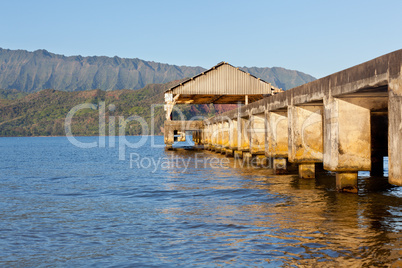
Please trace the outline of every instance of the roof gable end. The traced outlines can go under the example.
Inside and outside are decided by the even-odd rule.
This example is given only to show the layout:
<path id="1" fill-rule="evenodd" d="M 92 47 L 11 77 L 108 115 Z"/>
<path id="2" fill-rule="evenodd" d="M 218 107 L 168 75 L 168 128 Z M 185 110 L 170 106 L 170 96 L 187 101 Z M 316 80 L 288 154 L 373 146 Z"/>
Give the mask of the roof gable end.
<path id="1" fill-rule="evenodd" d="M 272 85 L 240 69 L 233 66 L 226 62 L 221 62 L 209 69 L 167 90 L 166 93 L 179 94 L 209 94 L 213 95 L 217 94 L 224 95 L 242 95 L 265 94 L 271 94 Z"/>

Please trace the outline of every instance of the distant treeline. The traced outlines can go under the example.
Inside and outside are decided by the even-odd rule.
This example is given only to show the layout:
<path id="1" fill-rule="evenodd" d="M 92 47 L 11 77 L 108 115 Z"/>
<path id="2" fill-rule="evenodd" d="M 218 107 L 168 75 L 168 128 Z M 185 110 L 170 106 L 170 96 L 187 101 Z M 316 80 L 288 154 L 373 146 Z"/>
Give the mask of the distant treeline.
<path id="1" fill-rule="evenodd" d="M 110 118 L 114 118 L 116 136 L 119 132 L 119 121 L 117 117 L 121 116 L 126 119 L 134 115 L 143 118 L 151 131 L 151 105 L 160 104 L 154 107 L 153 121 L 154 125 L 154 135 L 163 135 L 163 125 L 165 118 L 165 113 L 163 108 L 164 96 L 164 91 L 179 81 L 175 81 L 165 84 L 155 84 L 149 85 L 139 90 L 121 90 L 109 91 L 95 90 L 75 92 L 65 92 L 48 89 L 35 93 L 28 94 L 15 90 L 0 90 L 0 136 L 60 136 L 65 135 L 65 119 L 70 110 L 77 105 L 87 103 L 98 105 L 101 103 L 105 105 L 105 129 L 100 129 L 108 135 Z M 71 126 L 73 135 L 90 136 L 99 134 L 99 110 L 81 109 L 74 115 Z M 187 119 L 196 116 L 210 117 L 214 115 L 234 108 L 234 105 L 214 105 L 181 105 L 181 110 Z M 142 126 L 138 121 L 134 120 L 126 125 L 125 135 L 140 135 L 152 133 L 142 133 Z M 114 105 L 115 109 L 110 109 L 110 104 Z"/>

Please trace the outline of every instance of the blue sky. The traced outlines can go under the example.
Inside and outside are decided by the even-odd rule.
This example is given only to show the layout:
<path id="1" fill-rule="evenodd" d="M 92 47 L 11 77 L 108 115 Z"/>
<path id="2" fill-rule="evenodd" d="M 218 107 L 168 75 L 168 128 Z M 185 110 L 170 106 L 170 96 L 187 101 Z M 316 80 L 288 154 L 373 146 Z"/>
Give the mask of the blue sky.
<path id="1" fill-rule="evenodd" d="M 402 48 L 402 1 L 351 1 L 252 1 L 119 1 L 73 1 L 0 1 L 0 47 L 4 48 L 29 50 L 44 49 L 57 54 L 91 56 L 96 55 L 115 56 L 148 60 L 179 65 L 210 67 L 221 61 L 226 61 L 236 66 L 281 67 L 302 71 L 319 78 L 385 54 Z"/>

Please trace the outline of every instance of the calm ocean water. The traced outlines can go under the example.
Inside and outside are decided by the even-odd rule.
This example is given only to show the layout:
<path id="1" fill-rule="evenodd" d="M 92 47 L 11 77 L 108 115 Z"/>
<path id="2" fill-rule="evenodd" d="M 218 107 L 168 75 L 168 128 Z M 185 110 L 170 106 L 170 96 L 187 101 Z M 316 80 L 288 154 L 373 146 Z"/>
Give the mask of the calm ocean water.
<path id="1" fill-rule="evenodd" d="M 139 149 L 127 148 L 124 161 L 119 160 L 119 146 L 87 149 L 75 147 L 64 137 L 32 138 L 0 138 L 0 266 L 148 266 L 152 267 L 189 266 L 214 266 L 315 267 L 349 267 L 402 265 L 402 189 L 388 185 L 385 178 L 359 177 L 359 195 L 336 193 L 334 176 L 322 174 L 315 180 L 299 180 L 296 175 L 272 175 L 268 169 L 240 168 L 232 158 L 228 163 L 224 157 L 213 153 L 182 150 L 173 152 L 151 146 L 151 139 Z M 82 142 L 97 141 L 98 137 L 81 137 Z M 163 144 L 163 137 L 156 137 L 156 144 Z M 126 137 L 134 143 L 140 137 Z M 223 163 L 223 168 L 214 168 Z"/>

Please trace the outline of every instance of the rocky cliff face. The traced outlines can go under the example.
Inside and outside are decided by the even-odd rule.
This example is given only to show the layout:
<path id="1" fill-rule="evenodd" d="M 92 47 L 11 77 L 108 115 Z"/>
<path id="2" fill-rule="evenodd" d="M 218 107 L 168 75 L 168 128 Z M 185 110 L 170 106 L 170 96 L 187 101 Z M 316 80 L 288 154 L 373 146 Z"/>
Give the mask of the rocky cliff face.
<path id="1" fill-rule="evenodd" d="M 147 61 L 135 58 L 131 59 L 115 57 L 96 56 L 92 57 L 72 56 L 68 57 L 51 53 L 45 50 L 30 52 L 23 50 L 0 49 L 0 89 L 15 89 L 26 92 L 34 92 L 49 88 L 64 91 L 77 91 L 97 89 L 107 90 L 130 89 L 139 89 L 148 84 L 159 84 L 194 76 L 206 69 L 200 67 L 179 66 Z M 287 89 L 315 80 L 312 76 L 303 73 L 282 68 L 251 68 L 243 67 L 242 69 L 280 88 Z"/>

